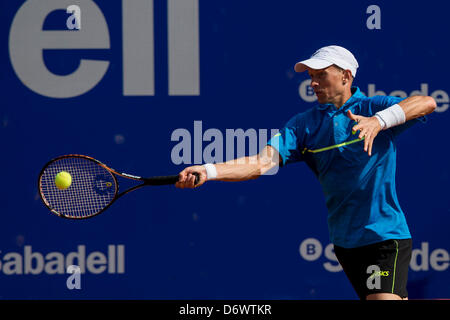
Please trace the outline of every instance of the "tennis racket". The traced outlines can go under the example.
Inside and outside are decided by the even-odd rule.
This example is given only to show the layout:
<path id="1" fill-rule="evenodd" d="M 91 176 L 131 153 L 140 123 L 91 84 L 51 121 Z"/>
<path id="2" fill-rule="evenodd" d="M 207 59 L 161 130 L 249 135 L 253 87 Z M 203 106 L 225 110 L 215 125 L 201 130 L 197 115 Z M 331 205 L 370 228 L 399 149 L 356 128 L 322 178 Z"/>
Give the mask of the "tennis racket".
<path id="1" fill-rule="evenodd" d="M 145 178 L 125 173 L 120 173 L 97 160 L 88 156 L 71 154 L 58 157 L 50 161 L 44 166 L 39 175 L 38 184 L 40 197 L 45 205 L 50 211 L 58 216 L 71 219 L 86 219 L 97 215 L 103 212 L 115 201 L 124 195 L 130 192 L 145 186 L 158 186 L 175 184 L 178 180 L 178 175 L 166 176 L 158 176 Z M 55 178 L 57 174 L 64 171 L 70 174 L 71 178 L 70 186 L 63 190 L 58 188 L 55 183 Z M 120 193 L 117 177 L 120 177 L 142 182 Z M 199 176 L 195 172 L 195 184 L 198 184 Z"/>

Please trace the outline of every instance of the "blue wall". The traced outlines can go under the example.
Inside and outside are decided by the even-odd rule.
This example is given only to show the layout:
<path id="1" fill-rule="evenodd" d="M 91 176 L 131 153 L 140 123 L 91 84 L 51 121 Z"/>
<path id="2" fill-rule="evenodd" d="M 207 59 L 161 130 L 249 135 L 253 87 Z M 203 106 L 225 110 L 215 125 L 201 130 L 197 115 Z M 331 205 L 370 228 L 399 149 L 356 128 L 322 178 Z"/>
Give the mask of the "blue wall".
<path id="1" fill-rule="evenodd" d="M 420 6 L 406 1 L 379 1 L 381 29 L 369 29 L 366 24 L 372 13 L 365 13 L 370 1 L 281 1 L 153 1 L 99 1 L 32 0 L 0 2 L 0 77 L 2 97 L 0 104 L 0 215 L 0 299 L 96 299 L 357 299 L 329 246 L 325 203 L 317 180 L 304 163 L 290 165 L 273 175 L 239 183 L 211 182 L 196 190 L 181 190 L 174 187 L 148 188 L 127 195 L 100 216 L 84 221 L 70 221 L 53 216 L 43 205 L 36 190 L 39 171 L 50 158 L 71 153 L 91 155 L 116 169 L 143 176 L 175 174 L 187 166 L 172 151 L 181 142 L 171 136 L 176 131 L 192 135 L 190 162 L 197 163 L 194 144 L 200 143 L 203 151 L 211 142 L 201 135 L 209 130 L 223 136 L 223 156 L 236 151 L 225 144 L 227 129 L 255 129 L 259 137 L 281 127 L 292 115 L 312 107 L 310 91 L 299 92 L 308 75 L 294 73 L 293 65 L 324 45 L 337 44 L 352 50 L 361 65 L 354 83 L 365 93 L 408 94 L 416 90 L 435 97 L 439 106 L 426 125 L 416 125 L 398 138 L 397 192 L 414 239 L 408 288 L 411 298 L 448 298 L 450 294 L 449 260 L 450 184 L 448 137 L 450 73 L 447 9 L 443 1 L 428 1 Z M 77 264 L 84 268 L 80 289 L 67 289 L 65 264 Z M 81 8 L 81 30 L 67 31 L 65 7 L 76 3 Z M 85 70 L 80 58 L 94 60 Z M 300 245 L 309 244 L 310 250 L 301 255 Z"/>

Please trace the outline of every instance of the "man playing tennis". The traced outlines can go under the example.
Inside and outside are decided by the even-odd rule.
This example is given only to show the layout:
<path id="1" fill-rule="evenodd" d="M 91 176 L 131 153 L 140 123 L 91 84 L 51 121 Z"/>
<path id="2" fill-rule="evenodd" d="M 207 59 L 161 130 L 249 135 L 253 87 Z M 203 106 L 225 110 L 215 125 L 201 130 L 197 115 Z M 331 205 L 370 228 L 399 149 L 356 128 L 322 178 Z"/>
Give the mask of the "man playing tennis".
<path id="1" fill-rule="evenodd" d="M 188 167 L 181 171 L 176 186 L 180 188 L 192 188 L 200 186 L 208 180 L 242 181 L 259 177 L 278 164 L 281 168 L 292 162 L 304 161 L 318 178 L 324 193 L 328 210 L 328 224 L 330 239 L 334 246 L 335 253 L 344 271 L 360 299 L 408 299 L 406 287 L 412 245 L 410 232 L 397 198 L 395 185 L 396 153 L 395 139 L 397 135 L 417 122 L 426 120 L 424 116 L 433 112 L 437 106 L 434 99 L 427 96 L 415 96 L 404 99 L 390 96 L 365 97 L 358 88 L 352 85 L 359 64 L 350 51 L 338 46 L 327 46 L 316 51 L 309 59 L 299 62 L 295 66 L 295 72 L 308 71 L 313 89 L 318 99 L 318 105 L 294 116 L 286 124 L 268 143 L 260 154 L 222 163 Z M 194 186 L 194 171 L 200 175 L 199 183 Z"/>

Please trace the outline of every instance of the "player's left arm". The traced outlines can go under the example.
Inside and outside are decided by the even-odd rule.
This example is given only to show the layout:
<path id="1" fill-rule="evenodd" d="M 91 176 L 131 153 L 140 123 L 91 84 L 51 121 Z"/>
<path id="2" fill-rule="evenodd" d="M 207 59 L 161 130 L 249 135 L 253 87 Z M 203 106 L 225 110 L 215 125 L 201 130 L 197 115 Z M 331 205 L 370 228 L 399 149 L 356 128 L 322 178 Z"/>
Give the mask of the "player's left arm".
<path id="1" fill-rule="evenodd" d="M 358 123 L 351 129 L 354 131 L 360 131 L 359 136 L 360 139 L 364 137 L 364 151 L 369 153 L 367 154 L 371 157 L 373 141 L 380 131 L 403 123 L 432 113 L 436 108 L 436 102 L 431 96 L 413 96 L 403 100 L 371 117 L 366 117 L 359 115 L 354 115 L 349 109 L 347 113 L 348 117 Z"/>
<path id="2" fill-rule="evenodd" d="M 403 100 L 398 103 L 401 107 L 405 115 L 405 122 L 414 119 L 427 115 L 433 112 L 436 108 L 436 101 L 432 97 L 428 96 L 413 96 Z"/>

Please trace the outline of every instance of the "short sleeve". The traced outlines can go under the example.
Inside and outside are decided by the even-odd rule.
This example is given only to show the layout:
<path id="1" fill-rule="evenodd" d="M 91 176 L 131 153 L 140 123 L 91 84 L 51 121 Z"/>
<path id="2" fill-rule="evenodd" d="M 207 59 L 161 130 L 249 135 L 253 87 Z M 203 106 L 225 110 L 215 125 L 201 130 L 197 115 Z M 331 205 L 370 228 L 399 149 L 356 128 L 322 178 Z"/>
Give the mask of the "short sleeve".
<path id="1" fill-rule="evenodd" d="M 395 104 L 396 104 L 405 99 L 406 98 L 402 98 L 391 96 L 375 96 L 371 98 L 371 102 L 372 116 L 377 112 L 381 111 Z M 391 132 L 396 136 L 418 123 L 426 123 L 428 119 L 424 116 L 418 118 L 410 120 L 405 123 L 401 125 L 390 128 Z"/>
<path id="2" fill-rule="evenodd" d="M 279 153 L 282 159 L 282 164 L 279 166 L 284 166 L 285 164 L 302 161 L 304 160 L 302 153 L 300 152 L 301 148 L 301 142 L 303 139 L 304 126 L 302 123 L 302 119 L 301 114 L 290 119 L 282 129 L 276 134 L 271 138 L 267 144 L 275 148 Z"/>

